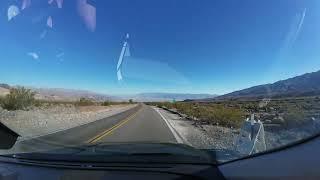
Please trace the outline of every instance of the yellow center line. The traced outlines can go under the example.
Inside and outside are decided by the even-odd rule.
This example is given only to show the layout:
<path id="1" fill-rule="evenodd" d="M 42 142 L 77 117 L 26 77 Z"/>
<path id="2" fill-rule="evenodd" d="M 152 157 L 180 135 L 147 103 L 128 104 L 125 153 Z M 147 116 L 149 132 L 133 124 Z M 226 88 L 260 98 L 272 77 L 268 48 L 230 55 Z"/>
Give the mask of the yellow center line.
<path id="1" fill-rule="evenodd" d="M 141 110 L 142 108 L 139 109 L 139 110 L 130 116 L 125 119 L 121 121 L 115 125 L 99 134 L 92 138 L 87 141 L 86 143 L 90 143 L 92 144 L 97 142 L 106 136 L 110 134 L 115 130 L 119 128 L 135 117 Z"/>

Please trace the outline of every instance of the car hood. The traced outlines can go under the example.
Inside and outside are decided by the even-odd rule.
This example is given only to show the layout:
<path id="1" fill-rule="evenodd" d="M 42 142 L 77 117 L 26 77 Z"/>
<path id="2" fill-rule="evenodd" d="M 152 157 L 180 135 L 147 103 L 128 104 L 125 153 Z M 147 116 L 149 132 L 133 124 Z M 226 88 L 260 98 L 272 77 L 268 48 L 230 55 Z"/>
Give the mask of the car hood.
<path id="1" fill-rule="evenodd" d="M 106 143 L 104 144 L 88 145 L 59 148 L 52 150 L 40 152 L 24 153 L 10 154 L 5 157 L 13 157 L 16 159 L 44 161 L 52 161 L 85 162 L 95 162 L 100 163 L 117 162 L 150 163 L 203 163 L 216 164 L 215 152 L 211 151 L 199 150 L 187 145 L 182 144 L 160 143 L 136 143 L 114 144 Z"/>

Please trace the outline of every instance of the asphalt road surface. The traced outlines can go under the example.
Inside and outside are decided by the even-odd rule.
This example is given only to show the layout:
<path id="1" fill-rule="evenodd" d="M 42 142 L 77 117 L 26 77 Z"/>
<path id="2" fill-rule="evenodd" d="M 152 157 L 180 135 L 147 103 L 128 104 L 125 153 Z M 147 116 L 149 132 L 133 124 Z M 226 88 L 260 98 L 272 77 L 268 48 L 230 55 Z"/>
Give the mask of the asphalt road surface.
<path id="1" fill-rule="evenodd" d="M 31 139 L 18 142 L 16 144 L 12 149 L 11 152 L 30 152 L 47 150 L 60 147 L 69 146 L 74 146 L 104 143 L 132 143 L 141 142 L 170 143 L 176 143 L 177 141 L 173 133 L 170 129 L 165 121 L 158 112 L 151 107 L 143 104 L 140 104 L 134 108 L 118 114 L 87 124 L 51 134 Z"/>

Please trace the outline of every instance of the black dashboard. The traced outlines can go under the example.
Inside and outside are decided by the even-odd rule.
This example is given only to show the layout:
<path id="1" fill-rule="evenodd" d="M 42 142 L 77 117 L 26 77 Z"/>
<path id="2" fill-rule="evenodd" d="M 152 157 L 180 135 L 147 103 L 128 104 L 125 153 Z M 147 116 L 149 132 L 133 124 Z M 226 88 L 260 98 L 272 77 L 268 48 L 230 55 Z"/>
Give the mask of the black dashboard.
<path id="1" fill-rule="evenodd" d="M 16 180 L 43 179 L 47 180 L 64 179 L 88 179 L 92 180 L 101 179 L 169 179 L 224 179 L 217 167 L 208 165 L 175 164 L 133 164 L 115 163 L 88 165 L 77 163 L 65 165 L 59 165 L 45 162 L 39 163 L 23 161 L 19 162 L 11 162 L 9 161 L 0 163 L 0 180 Z"/>

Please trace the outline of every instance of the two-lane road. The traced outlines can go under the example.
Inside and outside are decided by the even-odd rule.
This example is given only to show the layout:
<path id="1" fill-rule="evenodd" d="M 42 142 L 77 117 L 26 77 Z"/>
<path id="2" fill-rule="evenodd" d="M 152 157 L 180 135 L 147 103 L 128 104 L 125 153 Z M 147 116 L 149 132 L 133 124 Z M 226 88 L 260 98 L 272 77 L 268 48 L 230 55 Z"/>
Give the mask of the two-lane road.
<path id="1" fill-rule="evenodd" d="M 175 144 L 176 140 L 166 123 L 162 118 L 159 113 L 149 106 L 143 104 L 141 108 L 134 114 L 126 120 L 120 127 L 113 131 L 109 133 L 104 134 L 98 141 L 103 142 L 171 142 Z"/>
<path id="2" fill-rule="evenodd" d="M 86 144 L 109 143 L 128 143 L 137 142 L 176 143 L 177 140 L 164 119 L 156 110 L 149 106 L 140 103 L 138 106 L 127 111 L 87 124 L 76 127 L 66 130 L 28 140 L 18 141 L 11 152 L 29 152 L 47 150 L 59 147 L 68 146 L 77 146 Z"/>

